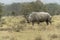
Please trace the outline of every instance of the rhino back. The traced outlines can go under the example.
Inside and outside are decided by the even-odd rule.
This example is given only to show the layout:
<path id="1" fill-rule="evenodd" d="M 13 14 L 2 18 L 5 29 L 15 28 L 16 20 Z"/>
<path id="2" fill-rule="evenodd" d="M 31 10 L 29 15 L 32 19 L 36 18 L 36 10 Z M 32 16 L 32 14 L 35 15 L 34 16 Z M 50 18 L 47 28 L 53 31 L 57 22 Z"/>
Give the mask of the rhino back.
<path id="1" fill-rule="evenodd" d="M 50 20 L 51 15 L 49 13 L 45 12 L 33 12 L 29 15 L 28 19 L 29 17 L 29 21 L 43 21 L 47 19 L 48 17 Z"/>

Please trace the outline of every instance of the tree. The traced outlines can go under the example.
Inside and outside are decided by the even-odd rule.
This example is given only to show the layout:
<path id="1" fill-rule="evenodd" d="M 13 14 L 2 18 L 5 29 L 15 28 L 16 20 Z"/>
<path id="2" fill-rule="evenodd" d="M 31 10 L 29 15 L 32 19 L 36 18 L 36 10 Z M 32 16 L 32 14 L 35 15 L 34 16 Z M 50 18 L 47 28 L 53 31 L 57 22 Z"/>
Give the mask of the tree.
<path id="1" fill-rule="evenodd" d="M 24 15 L 27 15 L 34 11 L 35 12 L 43 11 L 43 9 L 42 9 L 44 4 L 40 1 L 34 1 L 36 2 L 24 3 L 22 4 L 22 8 L 20 12 Z"/>
<path id="2" fill-rule="evenodd" d="M 55 3 L 49 3 L 51 4 L 46 4 L 48 11 L 51 15 L 56 15 L 60 14 L 60 5 L 59 5 Z"/>
<path id="3" fill-rule="evenodd" d="M 2 3 L 0 3 L 0 17 L 1 19 L 3 8 L 4 4 Z"/>
<path id="4" fill-rule="evenodd" d="M 15 12 L 13 11 L 12 10 L 12 15 L 15 16 Z"/>

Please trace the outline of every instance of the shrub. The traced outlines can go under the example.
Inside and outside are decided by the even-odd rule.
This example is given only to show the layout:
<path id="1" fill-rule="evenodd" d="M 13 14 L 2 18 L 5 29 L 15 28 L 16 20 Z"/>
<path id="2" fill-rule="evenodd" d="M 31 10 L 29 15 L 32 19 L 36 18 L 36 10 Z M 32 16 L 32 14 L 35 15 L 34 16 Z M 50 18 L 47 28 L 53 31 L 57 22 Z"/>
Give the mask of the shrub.
<path id="1" fill-rule="evenodd" d="M 40 36 L 38 37 L 36 37 L 35 40 L 42 40 L 42 37 Z"/>

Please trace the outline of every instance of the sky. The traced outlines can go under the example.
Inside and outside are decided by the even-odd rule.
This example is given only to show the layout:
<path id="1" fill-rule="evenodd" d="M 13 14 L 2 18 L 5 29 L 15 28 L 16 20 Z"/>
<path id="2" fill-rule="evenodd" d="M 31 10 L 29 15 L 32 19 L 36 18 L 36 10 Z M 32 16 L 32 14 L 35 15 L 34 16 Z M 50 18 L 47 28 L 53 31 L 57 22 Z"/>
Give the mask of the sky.
<path id="1" fill-rule="evenodd" d="M 1 3 L 7 4 L 11 4 L 17 2 L 26 2 L 37 1 L 35 0 L 0 0 Z M 44 3 L 56 3 L 60 4 L 60 0 L 40 0 Z"/>
<path id="2" fill-rule="evenodd" d="M 41 0 L 42 2 L 47 3 L 56 3 L 60 4 L 60 0 Z"/>

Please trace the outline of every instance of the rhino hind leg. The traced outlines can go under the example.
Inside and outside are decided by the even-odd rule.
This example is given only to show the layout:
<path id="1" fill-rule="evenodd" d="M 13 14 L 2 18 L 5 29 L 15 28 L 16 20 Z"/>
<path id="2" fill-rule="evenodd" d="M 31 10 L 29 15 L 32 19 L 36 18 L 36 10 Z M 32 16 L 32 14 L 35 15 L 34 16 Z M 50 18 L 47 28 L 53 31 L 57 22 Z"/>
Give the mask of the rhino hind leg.
<path id="1" fill-rule="evenodd" d="M 34 22 L 32 22 L 32 25 L 34 25 Z"/>
<path id="2" fill-rule="evenodd" d="M 53 22 L 49 21 L 50 24 Z"/>
<path id="3" fill-rule="evenodd" d="M 38 20 L 37 24 L 39 25 L 40 23 Z"/>

